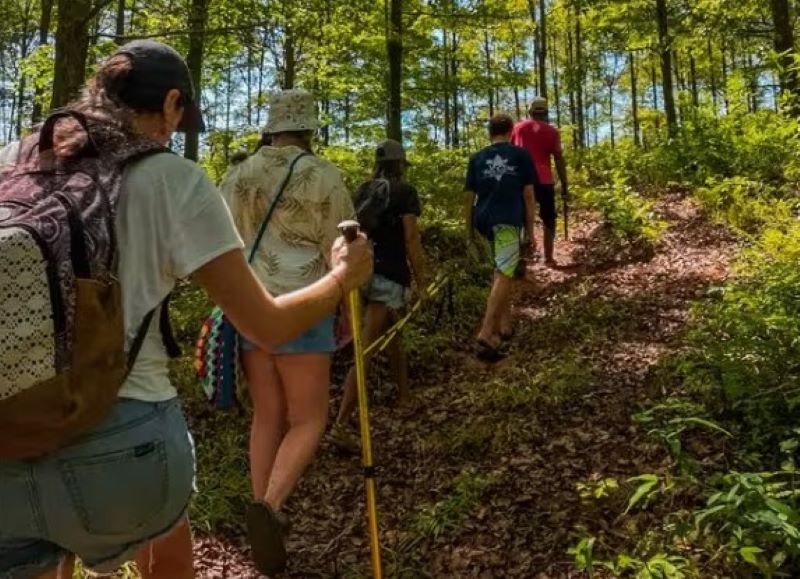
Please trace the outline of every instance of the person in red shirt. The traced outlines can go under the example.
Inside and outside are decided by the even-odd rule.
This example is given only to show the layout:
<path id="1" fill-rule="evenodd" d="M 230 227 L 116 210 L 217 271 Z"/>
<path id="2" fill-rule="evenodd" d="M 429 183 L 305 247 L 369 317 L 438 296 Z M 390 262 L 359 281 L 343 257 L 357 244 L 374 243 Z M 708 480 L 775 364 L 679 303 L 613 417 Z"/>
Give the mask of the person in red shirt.
<path id="1" fill-rule="evenodd" d="M 555 190 L 551 159 L 555 161 L 556 168 L 562 187 L 562 198 L 568 199 L 568 187 L 566 165 L 564 160 L 559 131 L 548 123 L 548 104 L 546 98 L 536 97 L 529 108 L 529 118 L 516 124 L 512 134 L 512 143 L 527 150 L 533 160 L 538 176 L 538 183 L 535 187 L 535 195 L 544 229 L 544 250 L 546 263 L 551 266 L 555 265 L 554 254 L 554 244 L 556 228 L 556 219 Z"/>

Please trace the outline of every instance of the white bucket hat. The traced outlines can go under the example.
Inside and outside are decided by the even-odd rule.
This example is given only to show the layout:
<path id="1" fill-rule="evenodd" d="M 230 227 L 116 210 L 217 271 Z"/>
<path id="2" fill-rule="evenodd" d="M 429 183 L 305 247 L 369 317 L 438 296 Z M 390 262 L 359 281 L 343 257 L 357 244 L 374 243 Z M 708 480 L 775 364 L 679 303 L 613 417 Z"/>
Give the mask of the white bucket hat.
<path id="1" fill-rule="evenodd" d="M 309 92 L 302 90 L 292 89 L 278 92 L 270 95 L 268 119 L 264 132 L 268 134 L 313 130 L 317 129 L 320 125 L 317 119 L 316 106 L 313 96 Z"/>

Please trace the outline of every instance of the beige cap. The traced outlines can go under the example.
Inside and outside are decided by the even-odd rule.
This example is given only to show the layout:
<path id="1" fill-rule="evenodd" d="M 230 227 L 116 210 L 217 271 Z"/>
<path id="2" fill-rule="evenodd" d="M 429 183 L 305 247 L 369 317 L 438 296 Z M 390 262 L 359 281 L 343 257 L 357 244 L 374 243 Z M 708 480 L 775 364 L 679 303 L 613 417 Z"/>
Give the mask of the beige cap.
<path id="1" fill-rule="evenodd" d="M 528 110 L 532 113 L 537 112 L 548 112 L 548 104 L 547 99 L 541 97 L 537 97 L 533 99 Z"/>
<path id="2" fill-rule="evenodd" d="M 401 143 L 395 140 L 389 139 L 379 144 L 376 149 L 376 161 L 388 161 L 399 160 L 406 161 L 406 153 Z"/>
<path id="3" fill-rule="evenodd" d="M 313 96 L 308 91 L 292 89 L 282 91 L 272 94 L 270 98 L 268 120 L 264 132 L 268 134 L 313 130 L 317 129 L 320 125 L 317 119 L 316 106 Z"/>

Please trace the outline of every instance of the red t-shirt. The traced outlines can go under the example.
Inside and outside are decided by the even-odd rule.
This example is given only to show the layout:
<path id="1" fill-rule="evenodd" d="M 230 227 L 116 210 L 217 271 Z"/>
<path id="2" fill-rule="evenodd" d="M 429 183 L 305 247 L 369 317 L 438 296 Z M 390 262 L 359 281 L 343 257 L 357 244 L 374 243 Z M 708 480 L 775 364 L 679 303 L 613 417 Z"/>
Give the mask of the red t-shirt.
<path id="1" fill-rule="evenodd" d="M 551 156 L 562 153 L 562 146 L 558 130 L 546 122 L 531 119 L 527 119 L 516 124 L 512 134 L 512 143 L 527 150 L 531 156 L 535 166 L 540 184 L 550 185 L 555 184 L 551 165 Z"/>

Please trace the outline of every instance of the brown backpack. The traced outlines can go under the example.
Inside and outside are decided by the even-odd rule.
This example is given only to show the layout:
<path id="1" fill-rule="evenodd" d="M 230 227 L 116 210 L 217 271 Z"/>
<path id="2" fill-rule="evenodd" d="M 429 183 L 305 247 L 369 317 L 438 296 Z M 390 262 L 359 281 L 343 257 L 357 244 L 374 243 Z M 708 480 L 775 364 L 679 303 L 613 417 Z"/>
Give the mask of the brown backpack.
<path id="1" fill-rule="evenodd" d="M 102 421 L 115 401 L 150 324 L 152 313 L 148 315 L 129 353 L 125 354 L 125 334 L 120 285 L 115 276 L 118 258 L 114 224 L 124 168 L 133 161 L 167 150 L 151 141 L 130 138 L 109 125 L 91 121 L 78 112 L 66 110 L 51 114 L 39 132 L 21 143 L 17 165 L 0 175 L 0 459 L 31 459 L 65 446 Z M 54 152 L 54 131 L 57 123 L 67 117 L 78 123 L 88 138 L 78 153 L 66 159 L 56 159 Z"/>

